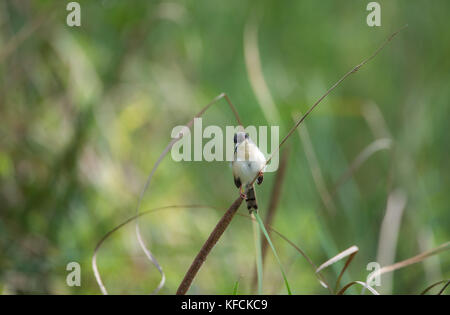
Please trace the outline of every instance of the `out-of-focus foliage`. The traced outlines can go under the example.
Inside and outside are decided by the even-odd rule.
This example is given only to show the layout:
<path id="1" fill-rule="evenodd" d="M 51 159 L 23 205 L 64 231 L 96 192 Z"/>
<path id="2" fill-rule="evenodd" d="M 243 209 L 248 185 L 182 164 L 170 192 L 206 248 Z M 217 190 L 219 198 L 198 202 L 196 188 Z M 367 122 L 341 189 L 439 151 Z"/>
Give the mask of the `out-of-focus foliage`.
<path id="1" fill-rule="evenodd" d="M 330 191 L 358 154 L 378 137 L 392 138 L 392 148 L 374 153 L 332 196 L 333 210 L 327 211 L 314 181 L 304 144 L 296 132 L 288 141 L 293 148 L 274 226 L 304 250 L 317 265 L 354 244 L 360 248 L 343 281 L 367 279 L 367 263 L 377 260 L 381 227 L 389 195 L 396 190 L 404 193 L 406 204 L 396 237 L 386 243 L 396 245 L 394 263 L 450 240 L 449 148 L 450 86 L 450 3 L 446 1 L 381 1 L 382 27 L 369 28 L 366 23 L 366 1 L 121 1 L 117 0 L 81 1 L 81 27 L 66 26 L 66 1 L 0 1 L 0 290 L 4 293 L 99 293 L 90 264 L 94 248 L 103 235 L 133 214 L 149 171 L 170 139 L 172 127 L 188 122 L 195 113 L 221 92 L 227 92 L 247 126 L 268 124 L 250 82 L 244 55 L 244 29 L 252 20 L 258 28 L 258 45 L 263 75 L 280 115 L 279 127 L 285 133 L 293 124 L 292 115 L 299 116 L 341 76 L 373 51 L 390 33 L 405 24 L 409 25 L 383 52 L 331 94 L 306 120 L 307 130 L 326 188 Z M 174 293 L 186 270 L 221 215 L 221 211 L 197 209 L 159 211 L 139 219 L 145 239 L 166 272 L 167 280 L 161 294 Z M 160 166 L 140 210 L 175 204 L 208 204 L 225 210 L 237 196 L 228 162 L 174 162 L 168 155 Z M 237 216 L 207 259 L 189 293 L 230 294 L 239 278 L 239 293 L 249 293 L 255 260 L 251 221 Z M 161 277 L 139 249 L 133 223 L 112 236 L 99 251 L 98 264 L 106 286 L 111 293 L 149 293 L 157 286 Z M 450 254 L 445 253 L 394 273 L 392 293 L 418 293 L 433 282 L 450 277 Z M 294 293 L 325 293 L 307 262 L 277 236 L 272 237 Z M 276 261 L 270 251 L 265 262 L 264 293 L 285 293 Z M 204 115 L 203 125 L 237 125 L 231 111 L 223 100 Z M 257 190 L 262 217 L 267 209 L 275 174 L 270 172 Z M 66 265 L 73 261 L 81 263 L 81 287 L 66 286 Z M 336 279 L 341 263 L 324 273 L 330 279 Z"/>

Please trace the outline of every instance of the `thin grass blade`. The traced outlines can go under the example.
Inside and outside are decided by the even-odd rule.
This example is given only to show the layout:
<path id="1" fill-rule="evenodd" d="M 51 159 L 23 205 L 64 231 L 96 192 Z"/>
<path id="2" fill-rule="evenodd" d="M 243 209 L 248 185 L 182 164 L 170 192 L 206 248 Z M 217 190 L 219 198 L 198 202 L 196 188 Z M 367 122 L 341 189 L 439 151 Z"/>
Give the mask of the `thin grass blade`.
<path id="1" fill-rule="evenodd" d="M 262 295 L 263 273 L 263 262 L 261 244 L 261 234 L 258 227 L 258 223 L 255 221 L 252 222 L 253 227 L 255 246 L 256 254 L 255 252 L 256 258 L 257 275 L 257 279 L 258 295 Z M 253 213 L 251 217 L 254 217 Z"/>
<path id="2" fill-rule="evenodd" d="M 255 212 L 254 216 L 258 222 L 260 227 L 264 234 L 267 240 L 279 265 L 285 284 L 287 291 L 289 295 L 293 295 L 292 294 L 287 278 L 282 265 L 275 248 L 266 230 L 261 218 L 257 212 Z"/>

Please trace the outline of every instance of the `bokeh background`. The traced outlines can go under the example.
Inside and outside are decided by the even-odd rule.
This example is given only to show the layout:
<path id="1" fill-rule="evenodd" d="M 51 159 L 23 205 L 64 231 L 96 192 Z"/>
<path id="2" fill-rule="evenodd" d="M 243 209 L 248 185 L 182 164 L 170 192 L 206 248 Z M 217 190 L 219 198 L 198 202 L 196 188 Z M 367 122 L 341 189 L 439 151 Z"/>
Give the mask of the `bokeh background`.
<path id="1" fill-rule="evenodd" d="M 391 33 L 405 24 L 409 25 L 374 59 L 329 95 L 286 143 L 289 152 L 279 204 L 272 225 L 303 250 L 317 266 L 354 244 L 360 248 L 342 282 L 367 279 L 367 263 L 377 261 L 386 266 L 436 247 L 450 240 L 449 148 L 450 86 L 450 3 L 446 1 L 381 1 L 381 27 L 367 27 L 367 1 L 133 1 L 81 1 L 81 27 L 66 26 L 66 1 L 0 1 L 0 292 L 7 294 L 26 293 L 57 294 L 100 294 L 90 265 L 95 246 L 108 231 L 135 214 L 137 202 L 151 168 L 169 141 L 172 127 L 186 123 L 220 92 L 226 92 L 236 107 L 245 125 L 278 125 L 282 135 L 342 75 L 373 52 Z M 237 195 L 228 162 L 175 162 L 167 155 L 144 196 L 141 211 L 168 205 L 205 204 L 219 209 L 168 209 L 143 216 L 139 221 L 143 236 L 168 278 L 160 294 L 173 294 L 203 242 Z M 200 271 L 189 294 L 231 294 L 237 280 L 240 294 L 252 293 L 255 251 L 251 220 L 236 216 Z M 160 274 L 144 255 L 137 241 L 133 222 L 112 235 L 98 252 L 98 268 L 110 294 L 151 293 L 160 282 Z M 450 254 L 445 252 L 382 278 L 381 293 L 419 293 L 433 282 L 450 278 Z M 320 286 L 310 265 L 288 244 L 276 235 L 271 235 L 295 294 L 328 294 L 327 290 Z M 280 272 L 270 250 L 264 265 L 264 293 L 285 294 Z M 224 99 L 204 114 L 203 125 L 238 125 Z M 261 216 L 265 218 L 276 174 L 270 172 L 257 190 Z M 81 265 L 81 287 L 66 286 L 66 264 L 75 261 Z M 344 262 L 339 262 L 323 272 L 333 284 Z"/>

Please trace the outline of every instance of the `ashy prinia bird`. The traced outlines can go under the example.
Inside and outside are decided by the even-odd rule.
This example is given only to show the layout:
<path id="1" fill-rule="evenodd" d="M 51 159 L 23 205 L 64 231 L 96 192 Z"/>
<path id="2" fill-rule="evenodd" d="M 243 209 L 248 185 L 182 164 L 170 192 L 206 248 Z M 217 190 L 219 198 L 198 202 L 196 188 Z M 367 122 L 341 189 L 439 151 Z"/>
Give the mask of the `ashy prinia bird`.
<path id="1" fill-rule="evenodd" d="M 234 158 L 232 162 L 232 170 L 235 184 L 240 190 L 241 197 L 246 200 L 247 206 L 250 213 L 258 209 L 253 180 L 257 177 L 256 182 L 260 185 L 263 181 L 263 175 L 266 164 L 266 159 L 263 153 L 259 149 L 257 145 L 251 140 L 248 133 L 242 132 L 237 132 L 234 136 Z"/>

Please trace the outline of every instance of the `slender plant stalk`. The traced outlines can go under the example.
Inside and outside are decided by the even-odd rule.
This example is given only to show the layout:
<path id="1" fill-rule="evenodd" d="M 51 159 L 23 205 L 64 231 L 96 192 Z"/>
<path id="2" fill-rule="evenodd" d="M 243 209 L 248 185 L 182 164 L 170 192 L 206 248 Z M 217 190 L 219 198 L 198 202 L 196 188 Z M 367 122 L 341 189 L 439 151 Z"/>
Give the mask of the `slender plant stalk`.
<path id="1" fill-rule="evenodd" d="M 338 295 L 343 295 L 346 291 L 349 288 L 355 285 L 356 284 L 358 284 L 366 288 L 374 295 L 380 295 L 376 290 L 369 286 L 365 283 L 361 281 L 352 281 L 343 287 L 340 291 L 335 294 Z"/>
<path id="2" fill-rule="evenodd" d="M 252 222 L 254 234 L 255 246 L 256 267 L 258 294 L 262 295 L 263 273 L 263 262 L 261 246 L 261 232 L 258 226 L 258 224 L 253 213 L 251 215 L 252 219 L 254 219 Z"/>
<path id="3" fill-rule="evenodd" d="M 355 256 L 357 252 L 351 254 L 346 261 L 344 266 L 339 275 L 336 282 L 335 288 L 335 292 L 337 293 L 339 288 L 340 280 L 341 282 L 342 277 L 350 264 Z"/>
<path id="4" fill-rule="evenodd" d="M 275 248 L 273 245 L 262 220 L 259 215 L 255 210 L 254 216 L 257 220 L 257 221 L 267 240 L 279 265 L 280 270 L 285 283 L 288 294 L 291 295 L 292 293 L 283 267 L 280 260 Z"/>
<path id="5" fill-rule="evenodd" d="M 450 280 L 441 280 L 427 287 L 421 294 L 422 295 L 424 295 L 433 288 L 439 285 L 439 284 L 446 283 L 443 287 L 438 294 L 439 295 L 445 290 L 446 286 L 448 286 L 450 284 Z"/>
<path id="6" fill-rule="evenodd" d="M 392 40 L 397 34 L 409 25 L 405 25 L 390 35 L 370 56 L 354 67 L 344 75 L 332 86 L 321 96 L 295 124 L 288 133 L 282 140 L 276 150 L 274 150 L 269 158 L 266 162 L 266 166 L 270 162 L 275 153 L 279 151 L 281 147 L 298 127 L 309 115 L 314 109 L 318 105 L 337 87 L 349 76 L 355 73 L 379 54 Z M 252 182 L 256 181 L 257 177 L 256 175 Z"/>
<path id="7" fill-rule="evenodd" d="M 218 208 L 212 206 L 204 205 L 197 205 L 173 205 L 161 207 L 141 212 L 139 214 L 135 215 L 118 225 L 103 236 L 101 240 L 96 245 L 92 259 L 92 268 L 97 282 L 101 291 L 105 295 L 109 294 L 108 293 L 100 275 L 97 264 L 97 255 L 101 247 L 105 241 L 109 238 L 117 231 L 129 223 L 136 220 L 140 217 L 148 214 L 163 210 L 171 209 L 194 208 L 203 208 L 219 210 Z"/>
<path id="8" fill-rule="evenodd" d="M 134 221 L 139 217 L 160 211 L 164 210 L 175 209 L 190 209 L 194 208 L 203 209 L 212 209 L 218 211 L 223 210 L 214 206 L 194 204 L 195 205 L 178 205 L 166 206 L 145 211 L 140 212 L 138 215 L 135 215 L 118 225 L 107 233 L 97 244 L 95 248 L 94 254 L 92 260 L 92 266 L 94 274 L 100 288 L 104 294 L 108 294 L 100 275 L 97 264 L 97 255 L 101 247 L 107 239 L 109 239 L 113 234 L 126 225 Z M 285 236 L 270 226 L 266 225 L 267 229 L 276 234 L 304 257 L 312 267 L 314 272 L 317 268 L 313 263 L 309 257 L 296 245 Z M 256 222 L 256 219 L 249 216 L 245 214 L 236 214 Z M 320 281 L 326 283 L 325 279 L 324 279 L 320 273 L 315 273 L 319 280 Z M 241 276 L 236 282 L 236 284 L 240 282 Z"/>
<path id="9" fill-rule="evenodd" d="M 237 295 L 239 287 L 239 285 L 240 277 L 235 283 L 234 287 L 233 288 L 233 295 Z"/>
<path id="10" fill-rule="evenodd" d="M 226 93 L 222 93 L 216 97 L 208 104 L 199 111 L 186 125 L 187 130 L 181 131 L 176 138 L 172 139 L 163 151 L 154 165 L 141 192 L 136 209 L 136 213 L 137 219 L 139 216 L 139 212 L 144 195 L 150 186 L 152 180 L 154 175 L 160 164 L 165 157 L 169 152 L 175 143 L 181 139 L 190 128 L 194 122 L 195 118 L 200 117 L 212 106 L 216 103 L 223 98 L 225 98 L 235 117 L 241 129 L 243 129 L 241 121 L 236 109 L 229 98 Z M 136 234 L 139 245 L 144 252 L 146 256 L 155 266 L 161 274 L 161 280 L 158 286 L 153 293 L 157 293 L 161 289 L 165 282 L 165 275 L 159 263 L 151 252 L 146 245 L 142 236 L 141 233 L 138 220 L 136 220 L 135 225 Z M 105 292 L 101 286 L 102 292 L 106 293 Z"/>
<path id="11" fill-rule="evenodd" d="M 385 266 L 373 273 L 368 277 L 366 282 L 367 286 L 370 286 L 375 277 L 380 276 L 385 273 L 394 271 L 405 267 L 414 264 L 418 263 L 429 257 L 433 256 L 439 253 L 450 249 L 450 241 L 449 241 L 433 249 L 419 254 L 415 256 L 388 266 Z M 364 294 L 365 286 L 360 294 Z"/>
<path id="12" fill-rule="evenodd" d="M 272 225 L 273 220 L 278 207 L 281 195 L 282 187 L 284 179 L 286 172 L 286 168 L 290 151 L 290 147 L 288 146 L 283 151 L 281 155 L 280 165 L 276 174 L 272 190 L 268 208 L 267 213 L 265 220 L 265 225 L 268 226 Z M 267 248 L 268 244 L 266 238 L 261 238 L 261 248 L 262 264 L 264 264 L 265 259 L 267 252 Z M 253 273 L 252 288 L 252 293 L 255 290 L 258 278 L 257 270 Z M 269 233 L 270 236 L 270 230 Z"/>
<path id="13" fill-rule="evenodd" d="M 280 166 L 277 172 L 275 179 L 267 213 L 265 220 L 265 225 L 272 225 L 279 203 L 281 195 L 282 188 L 286 172 L 286 168 L 290 151 L 290 147 L 286 147 L 281 157 Z M 262 252 L 263 262 L 267 251 L 267 244 L 268 246 L 267 240 L 263 239 L 262 244 Z"/>
<path id="14" fill-rule="evenodd" d="M 181 295 L 186 293 L 190 287 L 198 271 L 203 264 L 211 250 L 217 242 L 228 226 L 243 200 L 240 196 L 238 199 L 236 199 L 216 226 L 203 246 L 191 265 L 177 291 L 177 294 Z M 279 151 L 281 147 L 297 128 L 323 99 L 325 98 L 349 76 L 354 73 L 378 55 L 378 54 L 397 34 L 407 26 L 406 24 L 405 26 L 395 32 L 387 38 L 383 44 L 374 51 L 370 56 L 354 67 L 343 76 L 316 101 L 309 109 L 296 123 L 282 140 L 279 145 L 271 155 L 264 165 L 266 165 L 270 162 L 275 153 Z M 259 220 L 263 230 L 265 231 L 264 225 L 261 220 Z M 251 183 L 252 184 L 255 182 L 258 176 L 257 174 Z M 269 245 L 272 245 L 267 234 Z M 256 212 L 256 218 L 260 218 L 258 214 Z M 288 286 L 286 278 L 284 277 L 287 286 Z M 274 246 L 271 246 L 274 251 L 275 254 Z M 225 96 L 227 100 L 229 99 Z M 290 293 L 289 288 L 288 291 Z"/>
<path id="15" fill-rule="evenodd" d="M 184 278 L 180 284 L 176 293 L 178 295 L 184 295 L 189 289 L 196 275 L 201 267 L 205 261 L 208 255 L 212 249 L 218 241 L 228 226 L 242 203 L 243 199 L 239 196 L 233 203 L 220 220 L 200 250 L 187 272 Z"/>
<path id="16" fill-rule="evenodd" d="M 442 293 L 447 289 L 445 288 L 449 287 L 450 283 L 450 281 L 448 281 L 439 292 L 437 295 L 442 295 Z"/>

